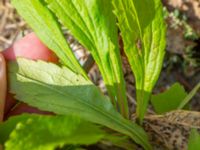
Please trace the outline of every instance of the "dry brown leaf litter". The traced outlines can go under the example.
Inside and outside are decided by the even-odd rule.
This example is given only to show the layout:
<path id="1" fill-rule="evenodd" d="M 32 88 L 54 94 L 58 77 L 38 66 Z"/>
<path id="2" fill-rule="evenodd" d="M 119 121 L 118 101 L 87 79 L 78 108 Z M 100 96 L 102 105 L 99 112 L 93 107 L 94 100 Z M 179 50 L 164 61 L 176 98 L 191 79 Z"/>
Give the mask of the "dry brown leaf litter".
<path id="1" fill-rule="evenodd" d="M 0 50 L 2 50 L 9 47 L 18 37 L 23 31 L 26 32 L 28 31 L 28 28 L 26 24 L 16 12 L 16 11 L 7 0 L 4 2 L 6 3 L 0 2 Z"/>

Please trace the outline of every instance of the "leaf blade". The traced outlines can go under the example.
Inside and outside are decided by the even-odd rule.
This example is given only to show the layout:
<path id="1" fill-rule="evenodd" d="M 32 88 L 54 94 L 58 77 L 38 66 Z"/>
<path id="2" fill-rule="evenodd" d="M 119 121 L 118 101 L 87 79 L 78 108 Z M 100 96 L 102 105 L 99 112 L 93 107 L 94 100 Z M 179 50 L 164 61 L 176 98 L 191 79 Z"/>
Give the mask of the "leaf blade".
<path id="1" fill-rule="evenodd" d="M 36 62 L 29 60 L 24 59 L 20 58 L 22 59 L 18 59 L 18 64 L 12 63 L 9 65 L 10 85 L 12 93 L 16 93 L 16 98 L 27 103 L 31 105 L 39 108 L 43 110 L 52 111 L 56 113 L 65 115 L 70 114 L 74 114 L 86 120 L 103 125 L 129 136 L 138 143 L 142 145 L 147 149 L 152 149 L 148 142 L 146 133 L 136 124 L 129 121 L 123 118 L 113 107 L 109 100 L 104 96 L 100 92 L 98 88 L 94 86 L 91 82 L 85 79 L 81 76 L 74 73 L 66 68 L 60 68 L 53 64 L 47 63 L 40 61 Z"/>
<path id="2" fill-rule="evenodd" d="M 123 77 L 122 68 L 122 64 L 119 51 L 118 40 L 118 35 L 116 25 L 116 20 L 112 12 L 112 6 L 110 1 L 104 0 L 71 0 L 67 1 L 63 0 L 47 0 L 48 6 L 57 16 L 61 21 L 71 32 L 74 37 L 83 45 L 90 51 L 101 72 L 109 94 L 113 103 L 119 107 L 120 112 L 122 113 L 124 117 L 129 118 L 129 113 L 126 95 L 125 92 L 125 82 Z"/>
<path id="3" fill-rule="evenodd" d="M 63 64 L 67 66 L 74 71 L 83 75 L 87 78 L 87 76 L 77 60 L 65 39 L 60 26 L 54 15 L 48 10 L 43 1 L 39 0 L 19 0 L 21 1 L 16 0 L 12 0 L 12 5 L 16 8 L 18 12 L 26 21 L 31 27 L 37 35 L 51 50 L 55 52 L 62 62 Z"/>
<path id="4" fill-rule="evenodd" d="M 183 100 L 187 95 L 186 91 L 184 90 L 183 86 L 178 83 L 174 83 L 169 89 L 162 93 L 156 95 L 152 95 L 151 100 L 151 102 L 153 106 L 157 113 L 161 114 L 164 113 L 174 110 L 176 110 L 179 105 L 180 105 Z"/>
<path id="5" fill-rule="evenodd" d="M 80 144 L 81 145 L 86 145 L 93 144 L 97 142 L 103 138 L 106 134 L 100 127 L 85 121 L 76 116 L 51 116 L 37 115 L 23 114 L 25 115 L 18 116 L 14 118 L 20 120 L 16 124 L 16 126 L 11 133 L 9 139 L 5 144 L 5 148 L 8 150 L 14 149 L 19 150 L 25 150 L 29 149 L 34 150 L 41 150 L 43 149 L 48 150 L 52 150 L 59 146 L 60 147 L 71 144 L 74 145 Z M 36 137 L 37 134 L 37 139 Z M 19 141 L 20 138 L 20 143 Z"/>
<path id="6" fill-rule="evenodd" d="M 130 0 L 114 0 L 112 1 L 114 8 L 114 12 L 118 20 L 118 25 L 120 29 L 124 44 L 124 49 L 127 56 L 133 72 L 136 80 L 136 93 L 138 106 L 136 112 L 141 122 L 143 118 L 146 111 L 150 95 L 155 84 L 158 78 L 160 73 L 165 52 L 164 50 L 165 46 L 165 35 L 166 31 L 162 13 L 162 6 L 160 0 L 146 0 L 142 1 Z"/>

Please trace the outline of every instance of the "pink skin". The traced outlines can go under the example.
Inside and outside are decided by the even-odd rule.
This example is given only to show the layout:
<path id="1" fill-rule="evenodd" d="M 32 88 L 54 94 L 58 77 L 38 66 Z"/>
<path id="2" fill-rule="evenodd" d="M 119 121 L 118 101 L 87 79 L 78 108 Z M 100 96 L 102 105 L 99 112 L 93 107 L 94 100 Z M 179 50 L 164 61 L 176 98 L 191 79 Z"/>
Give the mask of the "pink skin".
<path id="1" fill-rule="evenodd" d="M 53 52 L 48 49 L 37 37 L 34 33 L 30 33 L 21 39 L 16 42 L 9 48 L 2 52 L 2 53 L 7 61 L 14 60 L 16 60 L 17 57 L 21 57 L 30 59 L 35 60 L 42 60 L 57 63 L 58 61 L 58 59 Z M 7 96 L 5 104 L 4 119 L 6 119 L 11 116 L 16 115 L 18 115 L 26 112 L 27 113 L 34 113 L 51 114 L 48 112 L 41 111 L 36 108 L 31 107 L 24 103 L 18 103 L 17 105 L 17 101 L 13 99 L 13 96 L 9 93 L 7 91 Z"/>
<path id="2" fill-rule="evenodd" d="M 16 60 L 16 57 L 22 57 L 34 60 L 41 60 L 53 62 L 58 62 L 58 58 L 40 41 L 34 33 L 30 33 L 21 39 L 16 42 L 9 48 L 2 52 L 4 56 L 7 60 Z"/>

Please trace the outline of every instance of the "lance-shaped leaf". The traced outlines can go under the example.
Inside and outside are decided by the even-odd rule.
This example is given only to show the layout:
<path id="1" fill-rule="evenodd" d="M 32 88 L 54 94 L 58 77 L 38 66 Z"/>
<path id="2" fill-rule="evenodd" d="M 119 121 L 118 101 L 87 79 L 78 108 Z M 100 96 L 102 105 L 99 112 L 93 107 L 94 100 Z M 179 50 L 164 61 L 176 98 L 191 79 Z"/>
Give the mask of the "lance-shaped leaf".
<path id="1" fill-rule="evenodd" d="M 51 50 L 55 52 L 60 59 L 63 64 L 67 66 L 74 71 L 83 75 L 87 78 L 87 76 L 77 60 L 69 46 L 65 39 L 65 38 L 61 30 L 61 28 L 58 22 L 56 17 L 47 8 L 42 0 L 12 0 L 12 5 L 16 8 L 18 12 L 26 21 L 31 27 L 37 35 Z"/>
<path id="2" fill-rule="evenodd" d="M 165 26 L 162 13 L 162 6 L 160 0 L 144 0 L 140 1 L 136 0 L 113 0 L 114 10 L 115 15 L 118 19 L 118 24 L 120 29 L 124 44 L 124 49 L 129 61 L 136 80 L 136 87 L 137 91 L 136 91 L 138 107 L 137 108 L 137 114 L 141 122 L 147 109 L 147 107 L 149 98 L 151 94 L 153 88 L 159 76 L 160 71 L 162 66 L 163 59 L 165 52 L 164 50 L 165 46 Z"/>
<path id="3" fill-rule="evenodd" d="M 79 144 L 82 145 L 86 145 L 93 144 L 101 140 L 106 136 L 106 132 L 104 131 L 98 126 L 80 119 L 79 117 L 75 116 L 53 116 L 35 115 L 25 114 L 9 119 L 7 122 L 0 124 L 0 131 L 2 128 L 2 133 L 5 130 L 10 130 L 11 125 L 13 127 L 9 137 L 5 144 L 5 149 L 8 150 L 14 150 L 12 149 L 19 150 L 53 150 L 58 147 L 63 147 L 64 145 L 68 145 L 72 144 L 75 145 Z"/>
<path id="4" fill-rule="evenodd" d="M 141 144 L 145 149 L 152 149 L 148 142 L 147 136 L 143 129 L 136 124 L 129 121 L 125 119 L 116 111 L 111 103 L 100 91 L 93 83 L 87 80 L 80 75 L 78 75 L 73 72 L 65 67 L 61 68 L 53 64 L 48 63 L 40 61 L 37 62 L 29 60 L 23 59 L 18 59 L 17 63 L 10 63 L 9 68 L 10 84 L 11 92 L 16 94 L 16 98 L 31 105 L 39 108 L 43 110 L 51 111 L 55 113 L 65 115 L 70 114 L 74 114 L 86 120 L 103 125 L 117 131 L 129 136 L 137 143 Z"/>
<path id="5" fill-rule="evenodd" d="M 111 142 L 112 144 L 125 149 L 130 150 L 135 148 L 135 143 L 131 142 L 128 137 L 119 133 L 107 133 L 102 126 L 96 125 L 81 119 L 77 116 L 68 116 L 70 115 L 65 116 L 61 115 L 57 116 L 48 116 L 32 114 L 24 114 L 20 115 L 14 116 L 4 122 L 0 123 L 0 144 L 5 145 L 11 149 L 32 149 L 30 150 L 37 149 L 39 147 L 46 150 L 47 146 L 51 148 L 57 147 L 63 144 L 66 145 L 60 149 L 67 150 L 77 149 L 80 145 L 86 145 L 93 144 L 100 141 L 104 142 L 107 141 Z M 26 133 L 24 132 L 28 130 L 30 136 L 28 138 Z M 26 147 L 21 147 L 22 145 L 26 145 Z M 11 138 L 9 137 L 12 132 Z M 21 141 L 20 144 L 18 138 Z M 40 139 L 39 143 L 37 139 Z M 14 132 L 16 135 L 13 136 Z M 35 141 L 35 137 L 37 137 Z"/>
<path id="6" fill-rule="evenodd" d="M 128 112 L 128 108 L 126 96 L 125 91 L 125 84 L 122 71 L 122 66 L 119 49 L 118 42 L 118 33 L 116 25 L 116 20 L 114 15 L 112 12 L 112 6 L 111 1 L 107 0 L 46 0 L 48 6 L 56 15 L 78 41 L 90 51 L 101 72 L 109 94 L 114 105 L 117 102 L 120 111 L 125 117 L 129 118 Z"/>

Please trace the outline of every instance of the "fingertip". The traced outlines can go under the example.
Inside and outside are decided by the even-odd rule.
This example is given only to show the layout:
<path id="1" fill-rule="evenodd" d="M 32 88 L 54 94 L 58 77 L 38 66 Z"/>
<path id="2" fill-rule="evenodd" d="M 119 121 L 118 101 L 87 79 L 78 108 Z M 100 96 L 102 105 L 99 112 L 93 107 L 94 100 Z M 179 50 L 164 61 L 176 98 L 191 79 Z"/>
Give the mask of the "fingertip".
<path id="1" fill-rule="evenodd" d="M 44 45 L 41 40 L 37 37 L 35 33 L 32 32 L 32 33 L 27 34 L 26 36 L 19 40 L 14 43 L 13 45 L 2 52 L 6 59 L 9 60 L 16 60 L 17 57 L 23 57 L 28 59 L 37 60 L 41 60 L 54 62 L 58 62 L 58 59 L 55 54 Z"/>
<path id="2" fill-rule="evenodd" d="M 6 72 L 6 63 L 3 55 L 0 53 L 0 121 L 4 120 L 3 119 L 4 113 L 5 102 L 7 89 L 7 85 Z"/>

